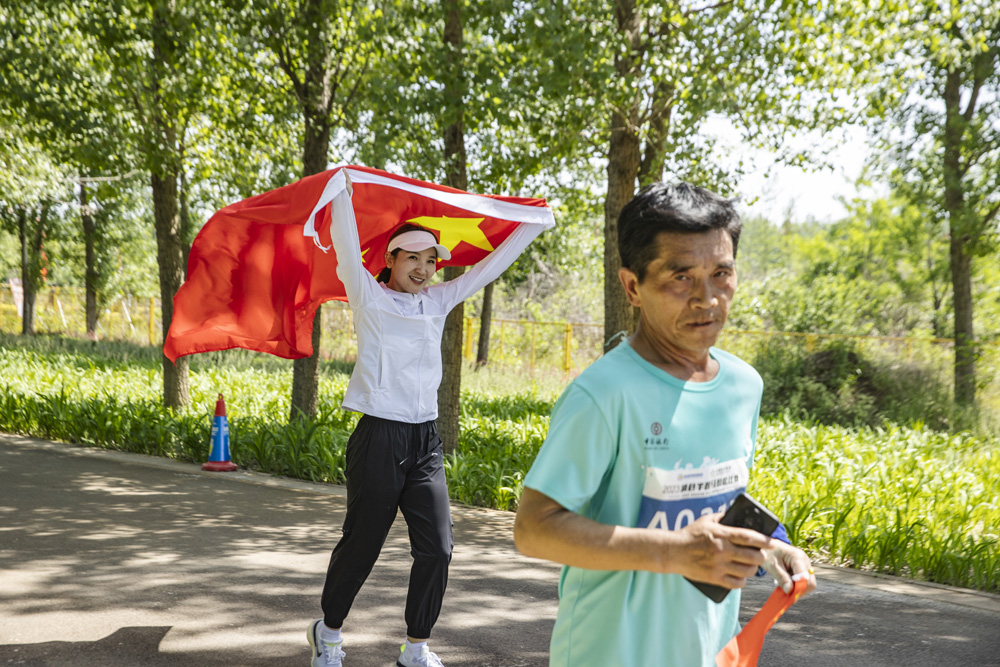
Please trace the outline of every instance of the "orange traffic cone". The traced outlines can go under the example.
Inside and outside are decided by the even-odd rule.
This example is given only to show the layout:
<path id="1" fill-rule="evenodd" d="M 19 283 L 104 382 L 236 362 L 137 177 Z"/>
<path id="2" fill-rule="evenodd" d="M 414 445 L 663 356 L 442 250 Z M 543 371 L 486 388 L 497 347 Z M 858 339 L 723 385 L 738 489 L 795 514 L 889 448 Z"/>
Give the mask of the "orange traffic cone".
<path id="1" fill-rule="evenodd" d="M 230 461 L 229 430 L 226 412 L 226 408 L 222 393 L 219 393 L 211 433 L 211 450 L 208 461 L 201 466 L 203 470 L 219 472 L 233 471 L 237 470 L 237 466 Z"/>

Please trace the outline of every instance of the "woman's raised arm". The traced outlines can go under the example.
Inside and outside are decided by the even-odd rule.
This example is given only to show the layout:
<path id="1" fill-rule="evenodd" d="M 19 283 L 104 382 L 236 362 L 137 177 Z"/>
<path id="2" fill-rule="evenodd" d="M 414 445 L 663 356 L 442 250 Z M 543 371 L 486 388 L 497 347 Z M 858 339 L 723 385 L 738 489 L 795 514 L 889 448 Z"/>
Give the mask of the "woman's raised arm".
<path id="1" fill-rule="evenodd" d="M 522 224 L 493 251 L 460 277 L 430 288 L 442 290 L 442 300 L 450 308 L 465 300 L 496 279 L 514 262 L 527 247 L 547 226 L 540 224 Z"/>

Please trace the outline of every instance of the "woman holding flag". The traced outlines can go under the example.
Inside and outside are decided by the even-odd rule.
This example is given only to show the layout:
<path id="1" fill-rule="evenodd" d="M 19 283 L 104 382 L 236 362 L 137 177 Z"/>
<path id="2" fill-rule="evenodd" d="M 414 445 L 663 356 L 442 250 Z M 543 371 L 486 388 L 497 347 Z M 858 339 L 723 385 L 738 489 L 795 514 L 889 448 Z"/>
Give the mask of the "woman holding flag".
<path id="1" fill-rule="evenodd" d="M 407 523 L 413 560 L 405 609 L 406 639 L 396 663 L 398 667 L 440 667 L 442 663 L 426 644 L 441 608 L 453 546 L 452 527 L 441 440 L 436 429 L 437 394 L 442 375 L 441 340 L 446 317 L 453 308 L 499 276 L 548 224 L 521 224 L 492 251 L 458 279 L 430 286 L 438 261 L 451 259 L 451 252 L 429 229 L 413 224 L 400 225 L 391 236 L 385 250 L 385 269 L 376 280 L 364 266 L 352 195 L 352 184 L 346 170 L 339 170 L 331 180 L 331 239 L 336 252 L 338 277 L 342 282 L 353 314 L 358 343 L 358 359 L 343 400 L 343 408 L 363 413 L 347 445 L 347 509 L 342 536 L 332 553 L 322 596 L 323 618 L 313 622 L 307 632 L 312 651 L 312 667 L 340 667 L 343 657 L 341 629 L 355 598 L 376 561 L 399 508 Z"/>

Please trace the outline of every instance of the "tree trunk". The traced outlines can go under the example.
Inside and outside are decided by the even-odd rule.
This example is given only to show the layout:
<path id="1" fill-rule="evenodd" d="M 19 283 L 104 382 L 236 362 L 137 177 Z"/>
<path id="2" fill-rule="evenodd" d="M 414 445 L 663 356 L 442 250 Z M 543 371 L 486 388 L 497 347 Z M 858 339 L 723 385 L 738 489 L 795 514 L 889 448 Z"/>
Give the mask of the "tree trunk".
<path id="1" fill-rule="evenodd" d="M 96 242 L 96 229 L 95 220 L 89 206 L 86 181 L 80 180 L 80 200 L 82 224 L 84 233 L 85 251 L 85 303 L 86 337 L 93 342 L 97 340 L 96 330 L 97 322 L 97 275 L 95 246 Z"/>
<path id="2" fill-rule="evenodd" d="M 191 235 L 191 226 L 189 208 L 189 197 L 186 170 L 183 168 L 179 170 L 179 233 L 183 256 L 182 263 L 184 274 L 184 278 L 186 281 L 186 273 L 191 245 L 189 239 Z"/>
<path id="3" fill-rule="evenodd" d="M 950 242 L 950 252 L 955 334 L 954 391 L 955 402 L 959 407 L 974 408 L 976 400 L 975 371 L 976 347 L 973 326 L 973 302 L 971 284 L 971 257 L 966 250 L 964 240 L 953 236 Z"/>
<path id="4" fill-rule="evenodd" d="M 445 75 L 445 115 L 452 121 L 444 128 L 444 155 L 447 185 L 463 190 L 467 189 L 466 153 L 464 143 L 464 128 L 463 121 L 464 99 L 462 47 L 463 31 L 460 4 L 457 0 L 446 0 L 443 5 L 445 14 L 444 43 L 449 49 L 447 68 Z M 458 304 L 446 319 L 441 345 L 442 361 L 442 380 L 438 392 L 438 409 L 437 427 L 447 453 L 458 449 L 464 310 L 464 304 Z M 445 267 L 444 280 L 453 280 L 464 273 L 464 267 Z"/>
<path id="5" fill-rule="evenodd" d="M 303 160 L 303 177 L 326 171 L 331 131 L 330 115 L 333 96 L 330 84 L 331 77 L 330 48 L 322 35 L 332 18 L 324 13 L 321 3 L 317 0 L 310 0 L 304 4 L 304 20 L 310 28 L 309 42 L 307 46 L 306 71 L 302 81 L 300 102 L 304 119 Z M 319 361 L 321 353 L 322 307 L 318 306 L 314 315 L 312 335 L 313 354 L 309 357 L 293 360 L 293 381 L 290 411 L 290 419 L 314 419 L 318 410 Z M 295 77 L 295 72 L 287 72 L 290 77 Z"/>
<path id="6" fill-rule="evenodd" d="M 651 115 L 648 134 L 640 165 L 638 176 L 640 188 L 650 184 L 662 181 L 665 159 L 666 145 L 672 108 L 674 86 L 661 80 L 657 85 L 651 110 Z"/>
<path id="7" fill-rule="evenodd" d="M 34 316 L 34 309 L 36 297 L 36 292 L 31 247 L 31 238 L 28 211 L 23 207 L 19 207 L 18 214 L 18 232 L 21 254 L 22 310 L 22 335 L 31 336 L 35 335 Z"/>
<path id="8" fill-rule="evenodd" d="M 293 360 L 293 380 L 289 420 L 303 418 L 310 420 L 316 417 L 318 410 L 319 363 L 321 349 L 322 319 L 322 307 L 318 306 L 314 315 L 312 335 L 313 354 L 309 357 Z M 329 112 L 318 112 L 313 108 L 305 111 L 305 136 L 303 150 L 303 177 L 324 171 L 326 167 L 331 127 L 328 120 Z"/>
<path id="9" fill-rule="evenodd" d="M 939 289 L 934 258 L 932 239 L 928 234 L 927 247 L 927 265 L 929 281 L 931 290 L 932 306 L 932 334 L 934 338 L 945 338 L 944 327 L 942 320 L 944 295 L 946 288 Z"/>
<path id="10" fill-rule="evenodd" d="M 460 400 L 463 338 L 464 304 L 460 303 L 451 312 L 446 319 L 441 345 L 442 367 L 442 380 L 438 390 L 438 408 L 437 427 L 446 452 L 455 451 L 458 447 L 460 431 Z M 464 267 L 445 267 L 443 277 L 445 281 L 455 279 L 464 273 Z"/>
<path id="11" fill-rule="evenodd" d="M 640 163 L 639 138 L 634 125 L 634 118 L 628 119 L 620 112 L 613 112 L 607 171 L 608 177 L 608 189 L 605 203 L 604 254 L 605 277 L 604 282 L 605 313 L 604 322 L 605 352 L 609 351 L 633 332 L 636 320 L 634 309 L 628 301 L 618 275 L 621 264 L 618 249 L 618 218 L 622 209 L 633 197 Z"/>
<path id="12" fill-rule="evenodd" d="M 975 405 L 975 367 L 976 349 L 973 325 L 973 304 L 971 284 L 972 262 L 969 246 L 974 240 L 969 230 L 970 224 L 965 206 L 964 190 L 962 180 L 962 140 L 967 126 L 960 109 L 961 95 L 961 72 L 956 68 L 947 74 L 944 93 L 945 115 L 943 166 L 945 209 L 948 215 L 950 236 L 949 246 L 950 266 L 953 294 L 955 355 L 954 360 L 954 397 L 956 405 L 961 408 L 973 409 Z"/>
<path id="13" fill-rule="evenodd" d="M 494 283 L 490 282 L 484 289 L 483 294 L 482 310 L 480 317 L 480 328 L 477 351 L 476 366 L 477 369 L 484 366 L 488 363 L 490 338 L 490 333 L 492 314 L 492 303 L 493 299 Z"/>
<path id="14" fill-rule="evenodd" d="M 183 282 L 183 252 L 179 232 L 176 171 L 169 170 L 165 175 L 151 174 L 151 185 L 153 198 L 159 272 L 162 319 L 162 331 L 164 340 L 172 320 L 173 298 Z M 187 406 L 190 400 L 188 376 L 189 362 L 187 357 L 182 357 L 173 362 L 161 354 L 163 370 L 164 406 L 178 410 Z"/>

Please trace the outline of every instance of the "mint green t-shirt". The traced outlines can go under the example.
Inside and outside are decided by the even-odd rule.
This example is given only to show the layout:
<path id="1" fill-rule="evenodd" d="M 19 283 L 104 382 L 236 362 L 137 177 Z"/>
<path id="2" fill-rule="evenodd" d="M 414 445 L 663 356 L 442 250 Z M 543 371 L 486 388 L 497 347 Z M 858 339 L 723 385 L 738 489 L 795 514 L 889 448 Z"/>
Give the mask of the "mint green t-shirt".
<path id="1" fill-rule="evenodd" d="M 681 528 L 703 514 L 724 510 L 745 487 L 753 457 L 763 380 L 751 366 L 732 355 L 712 347 L 710 354 L 721 366 L 711 382 L 684 382 L 645 361 L 625 342 L 593 364 L 567 388 L 553 409 L 548 435 L 524 483 L 574 512 L 605 524 L 672 530 Z M 732 591 L 722 603 L 714 603 L 681 576 L 640 571 L 603 571 L 564 566 L 559 583 L 559 607 L 550 647 L 550 665 L 564 667 L 584 665 L 714 667 L 716 654 L 738 631 L 739 590 Z"/>

